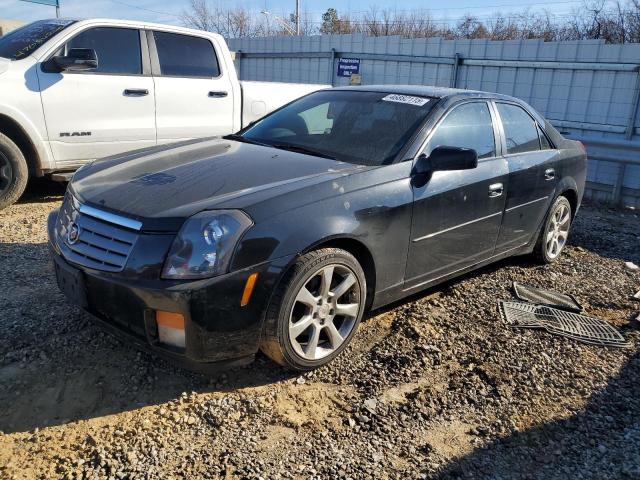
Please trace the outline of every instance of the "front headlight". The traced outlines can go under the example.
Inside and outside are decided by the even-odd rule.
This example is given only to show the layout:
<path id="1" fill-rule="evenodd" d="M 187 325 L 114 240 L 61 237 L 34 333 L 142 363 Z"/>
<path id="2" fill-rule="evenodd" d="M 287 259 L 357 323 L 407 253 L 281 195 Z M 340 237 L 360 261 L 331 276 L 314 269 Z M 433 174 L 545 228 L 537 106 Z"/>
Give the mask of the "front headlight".
<path id="1" fill-rule="evenodd" d="M 174 240 L 163 268 L 162 278 L 169 279 L 197 279 L 215 276 L 226 272 L 236 244 L 240 237 L 252 224 L 251 219 L 240 210 L 219 210 L 217 211 L 206 211 L 195 215 L 187 220 Z"/>

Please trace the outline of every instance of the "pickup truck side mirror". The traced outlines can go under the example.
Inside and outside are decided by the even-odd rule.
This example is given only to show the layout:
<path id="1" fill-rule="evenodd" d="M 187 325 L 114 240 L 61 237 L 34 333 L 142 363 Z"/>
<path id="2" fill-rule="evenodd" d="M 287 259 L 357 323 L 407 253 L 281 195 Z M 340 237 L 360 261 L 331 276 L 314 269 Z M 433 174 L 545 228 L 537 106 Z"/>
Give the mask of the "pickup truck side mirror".
<path id="1" fill-rule="evenodd" d="M 88 71 L 98 68 L 98 58 L 94 49 L 84 48 L 72 48 L 68 50 L 67 55 L 56 56 L 51 59 L 52 62 L 59 72 L 65 71 L 74 72 Z"/>
<path id="2" fill-rule="evenodd" d="M 437 171 L 467 170 L 476 168 L 478 164 L 477 152 L 472 149 L 456 147 L 442 146 L 438 146 L 432 151 L 430 155 L 423 154 L 419 156 L 413 170 L 413 174 L 425 174 Z"/>

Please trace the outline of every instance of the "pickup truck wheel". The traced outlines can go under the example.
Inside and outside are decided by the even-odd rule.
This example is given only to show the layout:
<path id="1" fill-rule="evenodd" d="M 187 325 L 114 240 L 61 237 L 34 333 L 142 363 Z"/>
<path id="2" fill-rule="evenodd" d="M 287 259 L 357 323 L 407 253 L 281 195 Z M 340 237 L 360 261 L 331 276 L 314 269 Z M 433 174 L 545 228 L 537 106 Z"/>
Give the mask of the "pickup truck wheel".
<path id="1" fill-rule="evenodd" d="M 28 178 L 28 169 L 26 161 L 23 154 L 14 142 L 4 135 L 0 133 L 0 210 L 3 209 L 16 202 L 25 190 Z"/>
<path id="2" fill-rule="evenodd" d="M 571 223 L 572 213 L 571 205 L 568 199 L 563 196 L 559 196 L 552 205 L 547 215 L 534 250 L 534 254 L 541 263 L 548 264 L 556 261 L 560 255 L 565 246 L 567 241 Z"/>
<path id="3" fill-rule="evenodd" d="M 347 346 L 355 333 L 363 314 L 366 298 L 366 280 L 361 266 L 351 254 L 341 249 L 326 248 L 310 252 L 300 257 L 276 289 L 266 315 L 264 333 L 261 350 L 274 361 L 293 370 L 307 371 L 327 364 L 340 354 Z"/>

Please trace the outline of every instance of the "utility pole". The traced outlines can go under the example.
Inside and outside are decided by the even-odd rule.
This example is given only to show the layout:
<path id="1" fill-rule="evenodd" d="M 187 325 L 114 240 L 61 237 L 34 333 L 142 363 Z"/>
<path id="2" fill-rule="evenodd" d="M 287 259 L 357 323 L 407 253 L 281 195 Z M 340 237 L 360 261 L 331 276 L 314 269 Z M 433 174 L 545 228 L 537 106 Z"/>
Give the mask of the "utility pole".
<path id="1" fill-rule="evenodd" d="M 296 19 L 296 35 L 299 36 L 300 34 L 300 0 L 296 0 L 295 21 Z"/>

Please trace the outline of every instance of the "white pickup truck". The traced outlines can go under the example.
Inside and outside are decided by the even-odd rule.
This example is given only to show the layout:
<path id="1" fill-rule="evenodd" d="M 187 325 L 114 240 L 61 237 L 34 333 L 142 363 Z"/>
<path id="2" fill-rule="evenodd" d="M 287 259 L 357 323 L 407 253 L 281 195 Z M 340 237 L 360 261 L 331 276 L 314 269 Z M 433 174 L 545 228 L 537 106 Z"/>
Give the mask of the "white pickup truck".
<path id="1" fill-rule="evenodd" d="M 327 86 L 276 83 L 240 82 L 237 77 L 232 56 L 223 38 L 213 33 L 170 26 L 117 20 L 94 19 L 82 21 L 55 19 L 34 22 L 0 38 L 0 209 L 14 203 L 24 191 L 28 177 L 71 172 L 90 160 L 141 148 L 188 139 L 228 134 L 234 132 L 267 113 L 305 94 Z"/>

